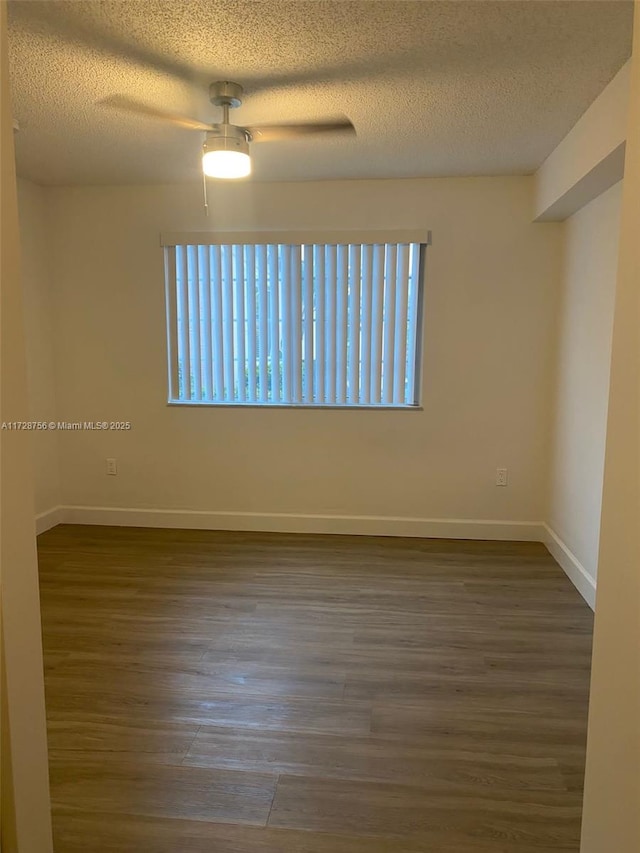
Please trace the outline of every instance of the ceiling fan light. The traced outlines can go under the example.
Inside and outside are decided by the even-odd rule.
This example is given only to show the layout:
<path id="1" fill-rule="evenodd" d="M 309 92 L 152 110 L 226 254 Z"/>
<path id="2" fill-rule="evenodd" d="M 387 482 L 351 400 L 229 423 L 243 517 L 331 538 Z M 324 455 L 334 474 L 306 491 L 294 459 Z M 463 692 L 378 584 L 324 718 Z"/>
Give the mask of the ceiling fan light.
<path id="1" fill-rule="evenodd" d="M 225 179 L 235 179 L 248 176 L 251 172 L 251 161 L 250 156 L 246 153 L 237 151 L 215 150 L 205 152 L 203 156 L 203 170 L 205 175 L 209 177 Z"/>
<path id="2" fill-rule="evenodd" d="M 235 179 L 248 176 L 251 172 L 251 159 L 249 155 L 249 145 L 245 135 L 240 129 L 229 125 L 222 125 L 218 130 L 208 133 L 203 148 L 203 157 L 202 162 L 204 174 L 209 177 L 225 179 Z"/>

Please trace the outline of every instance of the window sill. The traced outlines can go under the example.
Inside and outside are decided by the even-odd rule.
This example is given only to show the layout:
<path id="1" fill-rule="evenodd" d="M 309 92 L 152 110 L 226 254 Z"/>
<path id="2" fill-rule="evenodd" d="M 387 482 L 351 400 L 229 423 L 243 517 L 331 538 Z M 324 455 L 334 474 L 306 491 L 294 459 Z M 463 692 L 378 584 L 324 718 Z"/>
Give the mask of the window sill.
<path id="1" fill-rule="evenodd" d="M 356 411 L 360 410 L 373 411 L 424 411 L 423 407 L 419 405 L 377 405 L 351 404 L 341 405 L 272 403 L 240 402 L 229 403 L 221 402 L 211 402 L 168 400 L 167 407 L 188 407 L 211 408 L 240 409 L 283 409 L 294 410 L 298 409 L 309 410 L 334 410 L 339 411 L 343 410 Z"/>

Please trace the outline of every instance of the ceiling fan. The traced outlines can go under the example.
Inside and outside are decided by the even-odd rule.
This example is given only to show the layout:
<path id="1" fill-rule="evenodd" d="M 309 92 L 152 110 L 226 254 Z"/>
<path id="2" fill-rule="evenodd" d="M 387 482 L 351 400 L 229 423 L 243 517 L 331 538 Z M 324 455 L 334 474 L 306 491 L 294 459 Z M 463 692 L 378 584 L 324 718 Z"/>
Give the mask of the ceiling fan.
<path id="1" fill-rule="evenodd" d="M 103 99 L 100 103 L 110 107 L 148 117 L 161 119 L 187 129 L 202 131 L 206 133 L 203 149 L 203 171 L 206 176 L 225 179 L 245 177 L 251 173 L 250 144 L 256 142 L 286 141 L 298 139 L 316 134 L 333 133 L 356 134 L 352 123 L 346 118 L 323 122 L 250 126 L 233 125 L 229 121 L 229 110 L 240 106 L 242 102 L 243 87 L 237 83 L 226 81 L 216 81 L 209 86 L 210 103 L 223 108 L 223 122 L 209 124 L 161 110 L 124 96 L 116 95 Z"/>

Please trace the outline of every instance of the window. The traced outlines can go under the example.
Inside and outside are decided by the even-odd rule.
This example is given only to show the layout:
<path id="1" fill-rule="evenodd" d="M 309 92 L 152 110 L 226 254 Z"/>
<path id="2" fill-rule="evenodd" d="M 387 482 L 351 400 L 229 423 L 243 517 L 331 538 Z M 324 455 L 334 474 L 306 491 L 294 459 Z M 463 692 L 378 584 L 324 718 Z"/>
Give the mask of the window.
<path id="1" fill-rule="evenodd" d="M 223 234 L 213 237 L 204 234 L 167 236 L 163 241 L 165 249 L 170 402 L 186 404 L 357 407 L 416 407 L 418 400 L 424 248 L 428 240 L 408 239 L 379 242 L 332 239 L 316 242 L 289 234 Z"/>

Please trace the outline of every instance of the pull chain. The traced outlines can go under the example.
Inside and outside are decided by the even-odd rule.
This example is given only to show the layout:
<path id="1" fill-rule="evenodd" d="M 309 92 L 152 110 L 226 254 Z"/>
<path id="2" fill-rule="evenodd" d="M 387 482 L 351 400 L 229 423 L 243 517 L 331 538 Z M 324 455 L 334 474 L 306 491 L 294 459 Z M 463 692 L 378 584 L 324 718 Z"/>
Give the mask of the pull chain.
<path id="1" fill-rule="evenodd" d="M 205 215 L 207 218 L 209 215 L 209 211 L 207 193 L 207 186 L 206 175 L 203 170 L 203 196 Z"/>

